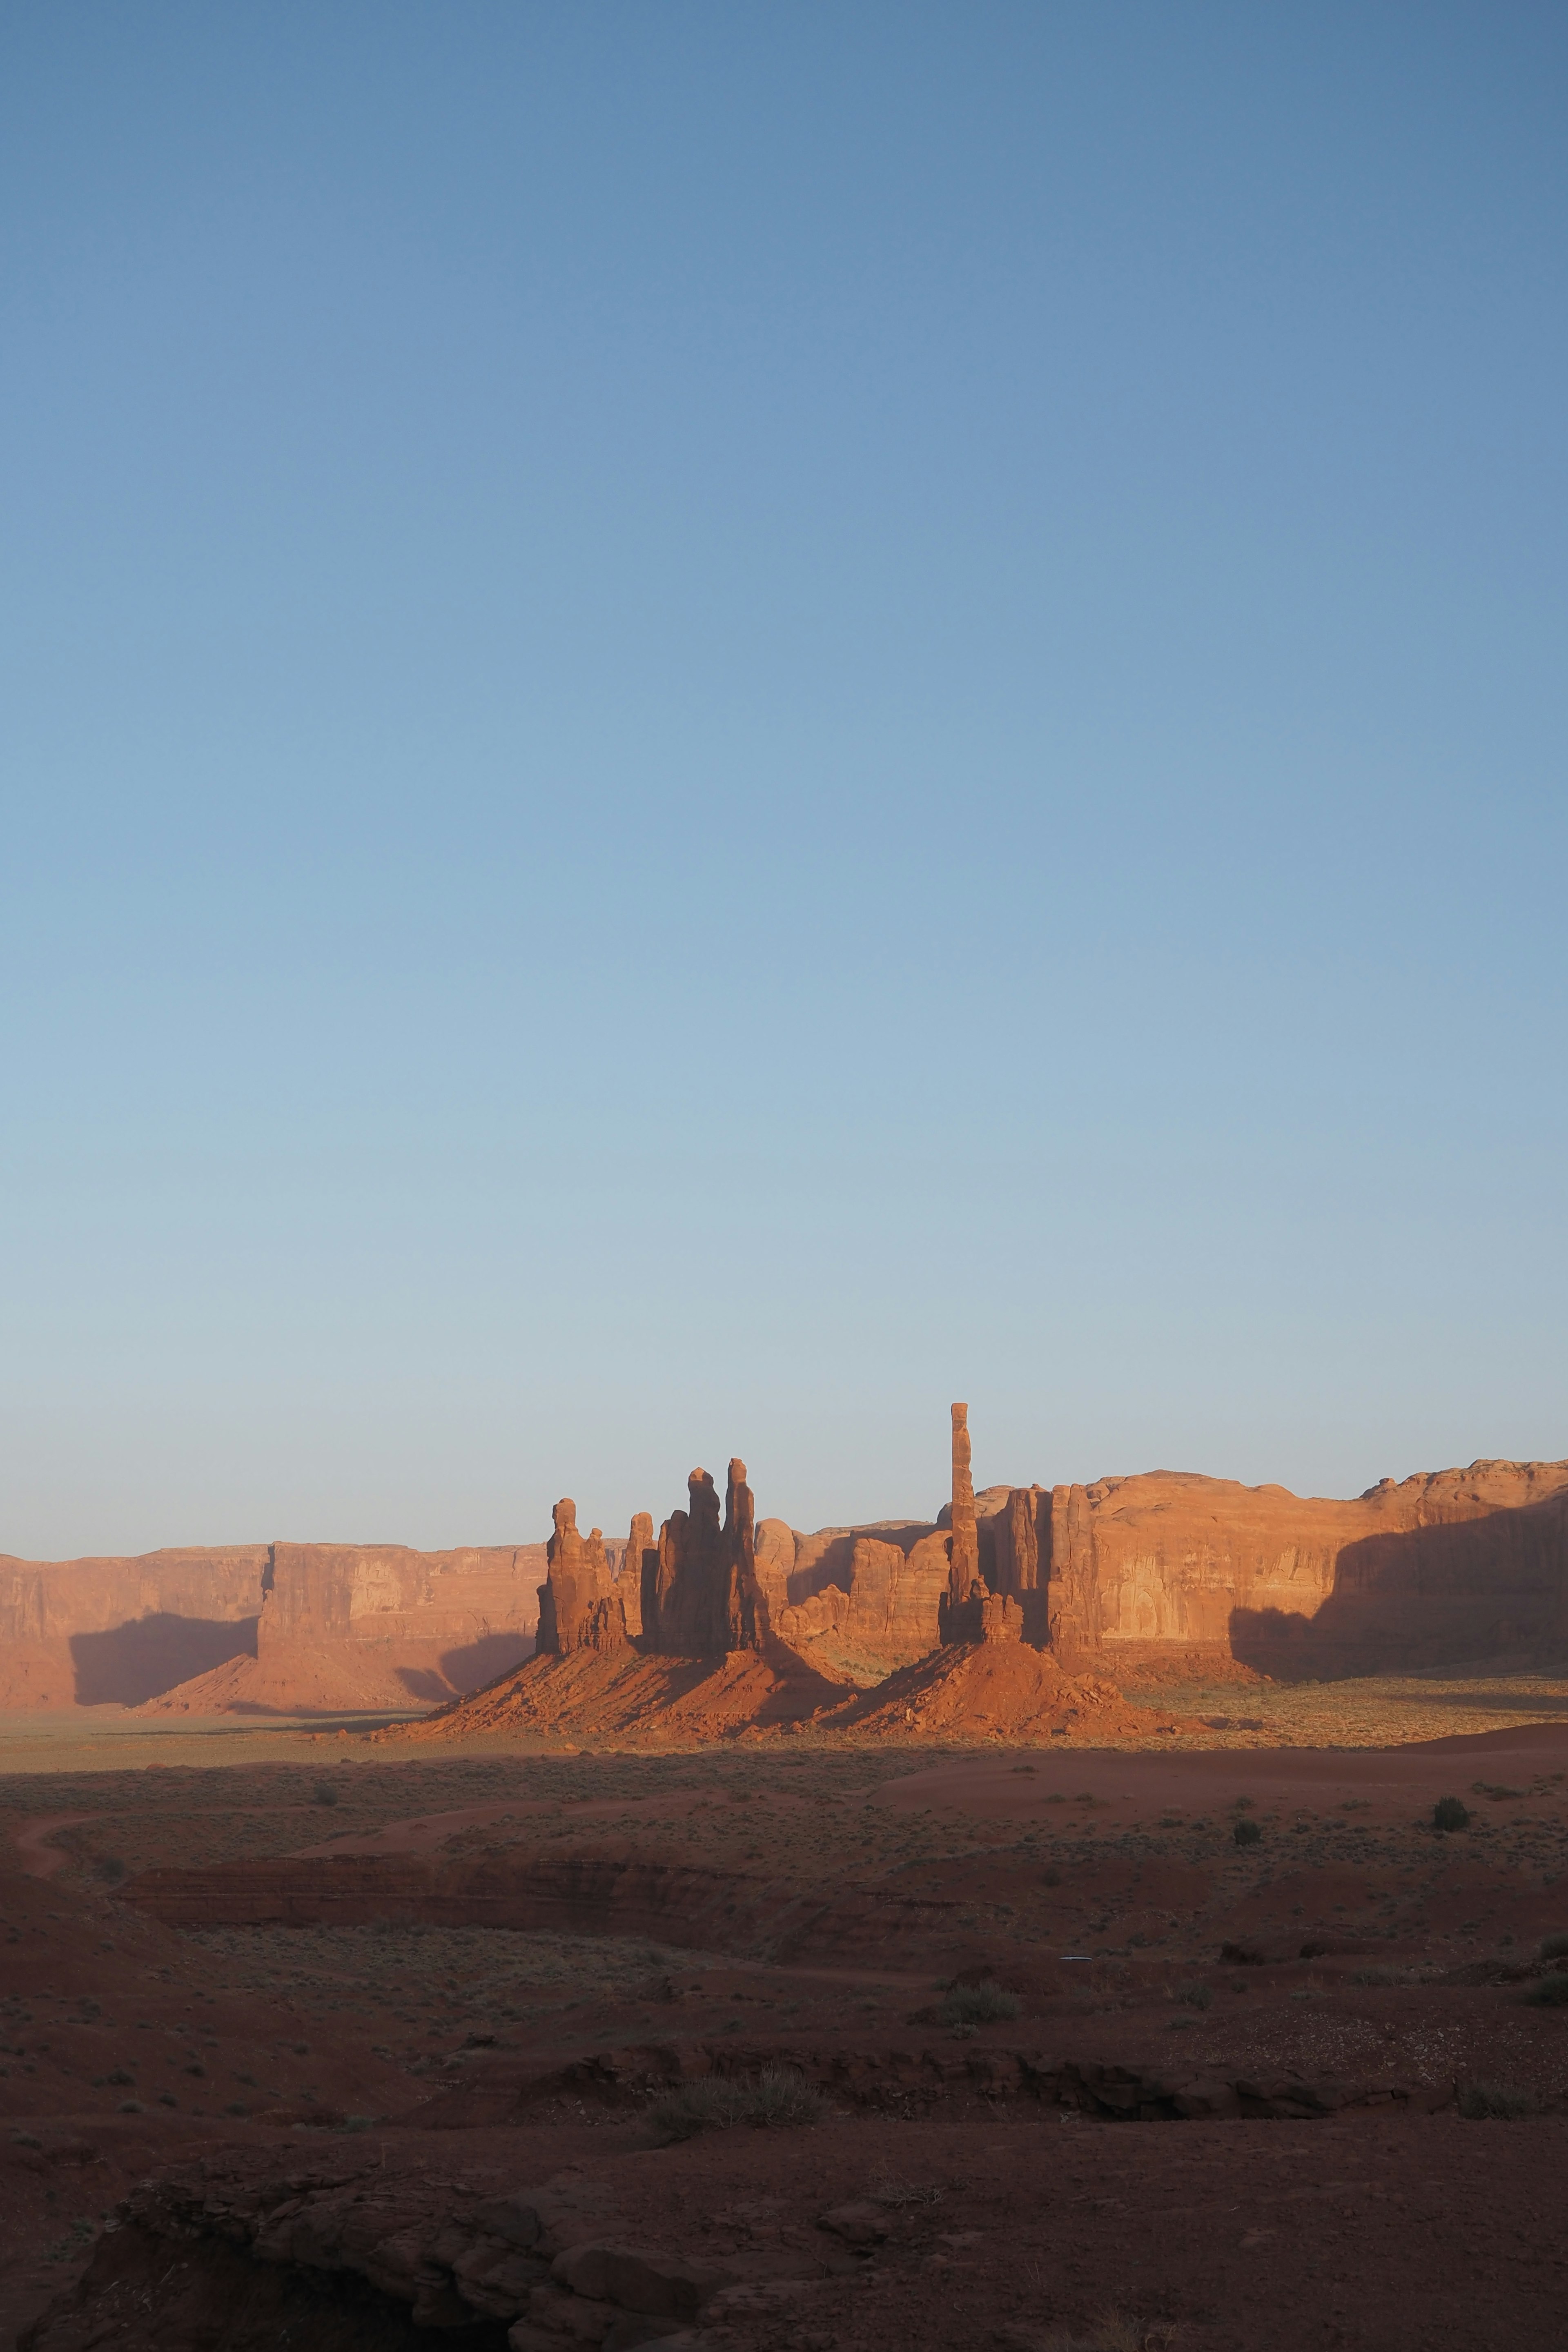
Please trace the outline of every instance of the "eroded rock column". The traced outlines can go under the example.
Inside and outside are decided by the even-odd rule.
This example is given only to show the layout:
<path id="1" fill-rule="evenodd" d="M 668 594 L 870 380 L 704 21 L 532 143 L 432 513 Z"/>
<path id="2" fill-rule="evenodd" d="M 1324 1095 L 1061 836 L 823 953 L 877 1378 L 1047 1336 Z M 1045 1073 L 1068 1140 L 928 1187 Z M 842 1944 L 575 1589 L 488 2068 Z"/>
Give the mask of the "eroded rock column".
<path id="1" fill-rule="evenodd" d="M 968 1601 L 980 1580 L 979 1544 L 972 1470 L 972 1446 L 967 1423 L 967 1403 L 955 1402 L 952 1406 L 952 1537 L 949 1596 L 953 1604 Z"/>

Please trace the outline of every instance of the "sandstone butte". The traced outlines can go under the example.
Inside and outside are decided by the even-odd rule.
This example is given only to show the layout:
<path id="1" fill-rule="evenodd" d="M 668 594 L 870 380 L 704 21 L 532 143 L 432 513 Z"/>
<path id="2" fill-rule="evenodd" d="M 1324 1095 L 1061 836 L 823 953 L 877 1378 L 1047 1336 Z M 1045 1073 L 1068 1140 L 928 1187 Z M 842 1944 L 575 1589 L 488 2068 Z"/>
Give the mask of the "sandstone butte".
<path id="1" fill-rule="evenodd" d="M 274 1544 L 50 1564 L 0 1559 L 0 1706 L 120 1704 L 195 1714 L 437 1706 L 410 1736 L 455 1737 L 475 1728 L 694 1738 L 804 1720 L 887 1733 L 1116 1731 L 1124 1709 L 1120 1688 L 1226 1671 L 1318 1676 L 1420 1668 L 1503 1654 L 1556 1660 L 1568 1646 L 1568 1464 L 1489 1462 L 1381 1484 L 1348 1502 L 1163 1471 L 1089 1484 L 973 1486 L 966 1407 L 952 1407 L 950 1500 L 937 1515 L 800 1533 L 781 1518 L 758 1518 L 743 1461 L 731 1460 L 723 1490 L 700 1468 L 659 1530 L 640 1512 L 621 1541 L 580 1531 L 573 1501 L 559 1502 L 549 1543 L 423 1554 L 395 1547 Z"/>

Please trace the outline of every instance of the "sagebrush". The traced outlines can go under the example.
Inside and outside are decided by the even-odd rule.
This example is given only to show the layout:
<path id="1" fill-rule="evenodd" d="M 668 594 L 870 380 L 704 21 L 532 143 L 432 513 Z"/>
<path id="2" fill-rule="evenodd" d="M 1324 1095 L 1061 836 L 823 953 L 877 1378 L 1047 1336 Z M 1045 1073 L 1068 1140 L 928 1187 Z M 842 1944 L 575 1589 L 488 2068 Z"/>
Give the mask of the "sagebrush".
<path id="1" fill-rule="evenodd" d="M 795 2070 L 773 2067 L 749 2077 L 704 2076 L 663 2094 L 652 2102 L 647 2114 L 656 2130 L 667 2140 L 683 2140 L 705 2130 L 747 2125 L 759 2127 L 808 2126 L 819 2121 L 827 2109 L 821 2093 Z"/>
<path id="2" fill-rule="evenodd" d="M 994 1981 L 987 1980 L 975 1985 L 955 1985 L 949 1988 L 942 2004 L 942 2021 L 952 2025 L 973 2025 L 1018 2017 L 1022 2004 L 1016 1995 Z"/>

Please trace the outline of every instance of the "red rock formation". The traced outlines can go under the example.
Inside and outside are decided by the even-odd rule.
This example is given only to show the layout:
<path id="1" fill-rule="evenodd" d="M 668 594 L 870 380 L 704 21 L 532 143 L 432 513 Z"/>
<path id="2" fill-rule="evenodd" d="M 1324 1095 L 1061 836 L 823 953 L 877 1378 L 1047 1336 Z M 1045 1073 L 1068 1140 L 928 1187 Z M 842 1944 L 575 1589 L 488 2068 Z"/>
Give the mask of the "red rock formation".
<path id="1" fill-rule="evenodd" d="M 946 1600 L 949 1571 L 947 1538 L 935 1531 L 915 1528 L 899 1530 L 903 1541 L 850 1530 L 834 1539 L 847 1546 L 848 1560 L 838 1570 L 845 1581 L 820 1585 L 799 1601 L 774 1612 L 771 1622 L 782 1639 L 803 1651 L 822 1643 L 825 1664 L 853 1672 L 886 1672 L 925 1654 L 938 1643 L 941 1611 Z M 802 1538 L 803 1548 L 820 1539 Z"/>
<path id="2" fill-rule="evenodd" d="M 0 1711 L 110 1704 L 132 1706 L 232 1659 L 254 1658 L 270 1548 L 261 1544 L 208 1549 L 167 1549 L 136 1557 L 91 1557 L 57 1563 L 0 1557 Z"/>
<path id="3" fill-rule="evenodd" d="M 642 1633 L 642 1596 L 644 1567 L 651 1552 L 657 1564 L 651 1514 L 638 1513 L 633 1517 L 623 1554 L 616 1589 L 623 1608 L 624 1621 L 628 1633 L 636 1638 Z"/>
<path id="4" fill-rule="evenodd" d="M 114 1704 L 194 1714 L 258 1707 L 270 1712 L 394 1706 L 443 1700 L 479 1684 L 529 1654 L 541 1548 L 507 1547 L 420 1554 L 404 1548 L 274 1544 L 50 1563 L 0 1559 L 0 1709 Z"/>
<path id="5" fill-rule="evenodd" d="M 952 1493 L 951 1514 L 952 1545 L 950 1560 L 949 1598 L 955 1605 L 969 1601 L 980 1582 L 980 1559 L 974 1495 L 971 1467 L 972 1451 L 967 1422 L 967 1403 L 954 1402 L 952 1406 Z"/>
<path id="6" fill-rule="evenodd" d="M 994 1593 L 1009 1596 L 1019 1604 L 1024 1640 L 1040 1647 L 1049 1640 L 1046 1585 L 1040 1570 L 1039 1504 L 1047 1490 L 1032 1486 L 1009 1490 L 1005 1506 L 991 1520 L 992 1560 L 989 1582 Z M 1048 1495 L 1047 1507 L 1048 1545 Z"/>
<path id="7" fill-rule="evenodd" d="M 548 1570 L 545 1581 L 538 1588 L 539 1619 L 536 1646 L 539 1653 L 561 1656 L 584 1646 L 605 1652 L 626 1646 L 627 1635 L 622 1596 L 613 1588 L 601 1530 L 595 1527 L 585 1542 L 576 1526 L 574 1502 L 565 1497 L 553 1507 L 553 1533 L 547 1546 Z"/>
<path id="8" fill-rule="evenodd" d="M 1018 1605 L 1004 1596 L 989 1596 L 975 1607 L 992 1612 L 993 1630 L 975 1640 L 952 1641 L 839 1707 L 826 1720 L 833 1727 L 899 1739 L 1002 1738 L 1011 1742 L 1045 1743 L 1061 1735 L 1104 1739 L 1148 1733 L 1159 1718 L 1128 1705 L 1113 1684 L 1096 1676 L 1067 1675 L 1053 1658 L 1020 1643 Z"/>
<path id="9" fill-rule="evenodd" d="M 1224 1654 L 1272 1673 L 1366 1672 L 1513 1652 L 1548 1653 L 1568 1642 L 1568 1464 L 1478 1462 L 1468 1468 L 1384 1481 L 1352 1501 L 1298 1497 L 1287 1491 L 1167 1472 L 1054 1489 L 1040 1509 L 1052 1646 L 1067 1664 L 1095 1659 L 1130 1670 L 1165 1653 Z"/>
<path id="10" fill-rule="evenodd" d="M 674 1512 L 661 1528 L 657 1556 L 644 1567 L 642 1622 L 644 1649 L 658 1654 L 709 1656 L 757 1646 L 754 1499 L 745 1481 L 745 1464 L 737 1457 L 730 1463 L 724 1518 L 721 1527 L 717 1495 L 710 1474 L 698 1468 L 689 1477 L 689 1510 Z"/>

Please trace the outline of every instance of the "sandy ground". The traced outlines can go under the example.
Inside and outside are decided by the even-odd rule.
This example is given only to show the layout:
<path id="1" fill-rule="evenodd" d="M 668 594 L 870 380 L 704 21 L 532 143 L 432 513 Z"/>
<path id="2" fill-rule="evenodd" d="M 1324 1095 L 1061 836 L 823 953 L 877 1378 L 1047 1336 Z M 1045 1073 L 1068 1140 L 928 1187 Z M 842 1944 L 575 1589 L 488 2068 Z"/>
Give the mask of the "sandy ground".
<path id="1" fill-rule="evenodd" d="M 1557 2218 L 1568 2176 L 1568 2010 L 1534 2003 L 1542 1939 L 1568 1932 L 1568 1727 L 1552 1690 L 1495 1678 L 1465 1686 L 1321 1686 L 1278 1701 L 1324 1736 L 1314 1748 L 1216 1732 L 1213 1744 L 979 1752 L 813 1744 L 640 1756 L 478 1747 L 434 1758 L 320 1727 L 30 1725 L 0 1749 L 0 2344 L 110 2254 L 105 2225 L 132 2185 L 174 2165 L 400 2169 L 429 2199 L 472 2173 L 582 2166 L 613 2189 L 627 2224 L 696 2246 L 778 2231 L 820 2251 L 826 2207 L 880 2181 L 920 2189 L 885 2241 L 823 2268 L 805 2304 L 729 2315 L 714 2342 L 764 2352 L 987 2343 L 1026 2352 L 1053 2326 L 1088 2332 L 1113 2306 L 1140 2344 L 1207 2352 L 1343 2344 L 1363 2352 L 1527 2352 L 1561 2343 L 1568 2291 Z M 828 2112 L 813 2130 L 724 2133 L 656 2150 L 645 2114 L 647 2067 L 753 2072 L 781 2062 L 824 2084 Z M 1122 2068 L 1144 2080 L 1347 2084 L 1357 2104 L 1307 2118 L 1120 2122 L 1038 2089 L 1062 2068 Z M 354 1919 L 330 1898 L 340 1855 L 383 1876 L 377 1916 Z M 979 1978 L 1001 1987 L 1015 2013 L 955 2025 L 947 1987 Z M 1355 1715 L 1439 1727 L 1425 1744 L 1349 1746 L 1342 1735 Z M 1467 2119 L 1455 2093 L 1479 2081 L 1509 2092 L 1518 2120 Z M 289 1889 L 302 1924 L 240 1924 L 261 1884 Z M 181 1927 L 139 1898 L 159 1885 L 197 1890 Z M 513 1925 L 477 1925 L 474 1889 L 509 1888 Z M 89 2340 L 91 2313 L 50 2323 L 41 2352 Z M 1460 1795 L 1471 1826 L 1439 1837 L 1431 1806 Z M 637 1880 L 646 1896 L 635 1919 L 605 1894 Z"/>

